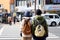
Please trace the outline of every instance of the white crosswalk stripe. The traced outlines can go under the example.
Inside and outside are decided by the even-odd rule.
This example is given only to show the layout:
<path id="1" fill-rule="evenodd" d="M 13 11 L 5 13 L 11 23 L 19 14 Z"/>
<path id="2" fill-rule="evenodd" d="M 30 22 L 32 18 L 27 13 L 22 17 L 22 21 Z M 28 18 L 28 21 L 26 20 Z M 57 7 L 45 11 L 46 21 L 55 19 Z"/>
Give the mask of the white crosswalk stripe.
<path id="1" fill-rule="evenodd" d="M 48 35 L 47 39 L 52 38 L 60 38 L 60 37 L 50 32 L 49 33 L 49 37 Z M 12 38 L 8 37 L 9 38 L 5 37 L 6 38 L 1 37 L 0 39 L 21 39 L 21 37 L 12 37 L 14 38 L 10 37 Z M 2 28 L 0 32 L 0 37 L 2 33 L 2 31 L 3 31 L 5 27 L 3 28 Z M 59 28 L 60 28 L 60 27 L 56 27 Z M 9 24 L 8 26 L 10 26 Z M 5 26 L 5 25 L 4 24 L 4 26 Z M 6 24 L 6 26 L 7 26 L 7 25 Z M 20 31 L 20 30 L 19 29 L 19 31 Z"/>
<path id="2" fill-rule="evenodd" d="M 56 27 L 59 28 L 60 28 L 60 27 Z"/>
<path id="3" fill-rule="evenodd" d="M 57 36 L 54 34 L 49 32 L 49 34 L 48 38 L 59 38 L 59 36 Z"/>
<path id="4" fill-rule="evenodd" d="M 0 29 L 0 35 L 1 35 L 5 27 L 4 27 Z"/>
<path id="5" fill-rule="evenodd" d="M 59 36 L 54 35 L 54 34 L 49 32 L 49 37 L 48 35 L 47 39 L 50 38 L 59 38 Z M 21 39 L 22 37 L 18 38 L 0 38 L 1 39 Z"/>
<path id="6" fill-rule="evenodd" d="M 49 26 L 49 28 L 60 28 L 60 26 L 51 26 L 53 27 Z"/>

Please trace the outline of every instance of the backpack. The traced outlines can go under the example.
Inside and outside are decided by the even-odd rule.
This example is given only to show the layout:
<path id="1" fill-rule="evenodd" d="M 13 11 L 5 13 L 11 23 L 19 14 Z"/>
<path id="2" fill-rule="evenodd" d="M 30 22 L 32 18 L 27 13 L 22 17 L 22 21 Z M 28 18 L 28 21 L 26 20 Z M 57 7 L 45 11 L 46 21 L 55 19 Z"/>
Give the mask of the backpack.
<path id="1" fill-rule="evenodd" d="M 35 27 L 34 25 L 35 29 L 34 27 L 34 35 L 37 37 L 43 37 L 45 33 L 45 30 L 43 25 L 42 25 L 40 20 L 35 19 L 34 22 Z"/>
<path id="2" fill-rule="evenodd" d="M 24 24 L 22 30 L 22 32 L 26 35 L 32 34 L 31 33 L 31 26 L 30 21 L 31 20 L 27 19 L 25 21 L 24 19 Z"/>

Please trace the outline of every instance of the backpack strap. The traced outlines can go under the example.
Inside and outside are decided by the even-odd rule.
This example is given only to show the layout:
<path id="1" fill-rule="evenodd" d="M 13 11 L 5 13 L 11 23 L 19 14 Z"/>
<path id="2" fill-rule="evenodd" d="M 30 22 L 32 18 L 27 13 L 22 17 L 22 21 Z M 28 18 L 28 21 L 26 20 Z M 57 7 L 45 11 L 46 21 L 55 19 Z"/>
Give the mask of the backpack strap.
<path id="1" fill-rule="evenodd" d="M 24 26 L 26 23 L 27 25 L 30 20 L 30 17 L 29 19 L 24 19 Z"/>
<path id="2" fill-rule="evenodd" d="M 33 36 L 34 34 L 34 32 L 37 25 L 40 24 L 39 20 L 38 20 L 34 17 L 33 21 L 32 22 L 32 29 L 31 27 L 32 31 Z"/>
<path id="3" fill-rule="evenodd" d="M 35 18 L 34 19 L 34 25 L 37 25 L 42 23 L 41 20 L 39 20 Z"/>

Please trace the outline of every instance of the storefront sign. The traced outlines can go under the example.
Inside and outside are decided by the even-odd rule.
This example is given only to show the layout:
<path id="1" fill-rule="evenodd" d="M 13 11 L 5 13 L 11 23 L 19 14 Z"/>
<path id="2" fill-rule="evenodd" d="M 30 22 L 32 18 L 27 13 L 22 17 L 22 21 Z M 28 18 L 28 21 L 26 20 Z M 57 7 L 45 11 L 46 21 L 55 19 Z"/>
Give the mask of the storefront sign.
<path id="1" fill-rule="evenodd" d="M 60 10 L 60 5 L 45 5 L 44 8 L 44 10 Z"/>

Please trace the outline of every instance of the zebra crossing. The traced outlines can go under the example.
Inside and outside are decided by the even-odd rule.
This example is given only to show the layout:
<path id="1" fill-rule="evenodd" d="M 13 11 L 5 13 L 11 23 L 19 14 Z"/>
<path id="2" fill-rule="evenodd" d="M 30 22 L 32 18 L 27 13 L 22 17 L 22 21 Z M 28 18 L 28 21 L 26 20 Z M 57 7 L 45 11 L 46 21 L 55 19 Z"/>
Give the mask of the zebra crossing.
<path id="1" fill-rule="evenodd" d="M 12 40 L 13 39 L 13 40 L 18 40 L 19 39 L 21 40 L 22 37 L 20 36 L 20 34 L 18 34 L 20 32 L 20 29 L 16 27 L 16 25 L 12 25 L 11 27 L 10 25 L 3 25 L 7 27 L 4 27 L 0 29 L 0 40 L 2 39 L 5 40 L 6 38 L 8 40 L 11 39 Z M 60 36 L 58 36 L 53 33 L 49 31 L 48 35 L 47 40 L 49 39 L 59 39 L 60 38 Z M 10 32 L 11 30 L 13 31 L 13 30 L 16 31 L 18 35 L 14 34 L 14 36 L 11 36 L 13 34 L 7 33 L 7 30 Z M 6 36 L 6 34 L 2 36 L 2 32 L 4 33 L 3 31 L 5 31 L 5 33 L 7 33 L 9 36 Z M 54 28 L 52 27 L 50 27 L 54 29 L 54 28 L 60 28 L 60 27 L 54 27 Z M 18 30 L 16 30 L 17 28 Z M 5 30 L 6 29 L 6 30 Z M 13 32 L 14 33 L 14 32 Z M 10 35 L 9 35 L 10 34 Z M 19 36 L 18 35 L 19 35 Z"/>
<path id="2" fill-rule="evenodd" d="M 56 38 L 54 39 L 58 38 L 56 39 L 60 38 L 60 37 L 55 35 L 55 34 L 49 32 L 49 36 L 46 38 L 49 39 L 54 38 L 52 39 Z M 20 39 L 21 40 L 23 38 L 21 36 L 17 38 L 18 37 L 15 38 L 14 36 L 13 38 L 8 36 L 1 37 L 0 35 L 0 39 Z"/>
<path id="3" fill-rule="evenodd" d="M 59 36 L 57 36 L 54 34 L 49 32 L 49 34 L 47 38 L 59 38 Z"/>

